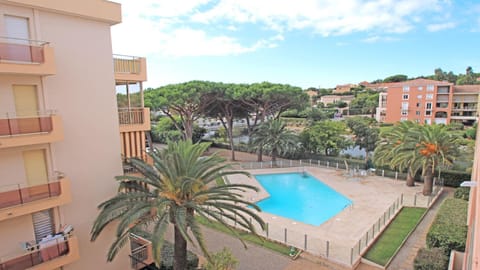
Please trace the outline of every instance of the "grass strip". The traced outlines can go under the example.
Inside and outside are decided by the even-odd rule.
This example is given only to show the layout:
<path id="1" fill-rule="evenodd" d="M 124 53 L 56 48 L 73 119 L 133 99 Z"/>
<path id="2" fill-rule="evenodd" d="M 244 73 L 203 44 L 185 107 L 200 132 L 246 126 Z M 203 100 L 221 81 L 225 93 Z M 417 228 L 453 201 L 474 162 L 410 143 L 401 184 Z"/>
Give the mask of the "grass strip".
<path id="1" fill-rule="evenodd" d="M 290 248 L 288 246 L 272 241 L 261 236 L 256 236 L 250 233 L 245 232 L 234 228 L 230 228 L 237 232 L 241 239 L 247 242 L 266 248 L 284 255 L 288 256 L 290 252 Z M 236 237 L 226 226 L 216 221 L 208 220 L 200 216 L 196 216 L 197 221 L 203 225 L 212 229 L 222 232 L 231 236 Z"/>
<path id="2" fill-rule="evenodd" d="M 385 266 L 392 257 L 408 235 L 418 223 L 425 212 L 427 210 L 424 208 L 404 207 L 382 234 L 380 237 L 364 256 L 367 259 L 380 265 Z"/>

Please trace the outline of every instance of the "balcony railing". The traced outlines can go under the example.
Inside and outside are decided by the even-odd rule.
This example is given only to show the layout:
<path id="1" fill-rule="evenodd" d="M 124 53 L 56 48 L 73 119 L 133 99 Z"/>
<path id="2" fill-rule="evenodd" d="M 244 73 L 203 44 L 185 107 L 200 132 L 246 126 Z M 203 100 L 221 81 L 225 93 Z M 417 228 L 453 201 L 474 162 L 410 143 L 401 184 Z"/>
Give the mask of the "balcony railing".
<path id="1" fill-rule="evenodd" d="M 21 255 L 17 255 L 9 256 L 5 258 L 1 258 L 0 269 L 17 270 L 22 270 L 37 266 L 54 260 L 69 255 L 73 249 L 77 249 L 72 245 L 76 245 L 76 238 L 68 235 L 59 234 L 49 239 L 43 240 L 38 244 L 31 246 L 29 245 L 25 246 L 27 252 Z M 67 264 L 67 262 L 53 265 L 58 267 Z M 50 269 L 56 268 L 55 266 Z"/>
<path id="2" fill-rule="evenodd" d="M 141 269 L 153 263 L 154 262 L 152 252 L 151 242 L 148 240 L 136 235 L 131 234 L 130 238 L 131 244 L 131 256 L 130 254 L 131 261 L 131 265 L 132 269 L 137 269 L 135 270 Z"/>
<path id="3" fill-rule="evenodd" d="M 48 182 L 48 183 L 30 186 L 23 184 L 17 184 L 1 186 L 0 189 L 0 221 L 10 219 L 66 204 L 71 203 L 71 194 L 70 181 L 64 175 L 60 175 Z"/>
<path id="4" fill-rule="evenodd" d="M 40 112 L 32 113 L 32 115 L 26 116 L 18 116 L 14 113 L 7 113 L 2 116 L 0 114 L 0 136 L 12 136 L 28 134 L 39 133 L 47 133 L 53 131 L 52 116 L 56 114 L 52 111 L 47 111 L 45 112 Z"/>
<path id="5" fill-rule="evenodd" d="M 114 54 L 113 56 L 114 58 L 114 71 L 117 73 L 130 73 L 137 74 L 141 72 L 141 61 L 139 57 Z"/>
<path id="6" fill-rule="evenodd" d="M 16 62 L 37 63 L 44 63 L 45 59 L 44 51 L 44 47 L 49 44 L 48 42 L 32 40 L 14 38 L 4 37 L 0 37 L 0 61 L 12 61 Z"/>
<path id="7" fill-rule="evenodd" d="M 437 90 L 437 94 L 448 94 L 450 93 L 449 88 L 450 87 L 440 86 L 439 86 Z"/>
<path id="8" fill-rule="evenodd" d="M 145 121 L 144 108 L 120 108 L 119 111 L 119 123 L 122 125 L 129 125 L 144 124 Z"/>
<path id="9" fill-rule="evenodd" d="M 43 199 L 55 197 L 60 195 L 62 193 L 60 180 L 55 180 L 46 184 L 24 187 L 23 188 L 21 184 L 11 185 L 0 187 L 0 209 L 10 207 L 21 205 Z"/>

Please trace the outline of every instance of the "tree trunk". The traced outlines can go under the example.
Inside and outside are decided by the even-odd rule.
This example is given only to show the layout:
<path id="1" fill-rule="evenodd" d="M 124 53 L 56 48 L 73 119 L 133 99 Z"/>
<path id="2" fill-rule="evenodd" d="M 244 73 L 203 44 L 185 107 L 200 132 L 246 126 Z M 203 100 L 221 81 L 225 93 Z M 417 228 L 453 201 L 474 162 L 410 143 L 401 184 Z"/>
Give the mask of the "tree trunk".
<path id="1" fill-rule="evenodd" d="M 424 182 L 423 195 L 427 195 L 425 196 L 431 195 L 433 188 L 433 176 L 432 167 L 431 165 L 426 167 L 426 171 L 424 177 Z"/>
<path id="2" fill-rule="evenodd" d="M 233 137 L 233 118 L 229 118 L 228 120 L 227 118 L 227 126 L 228 124 L 227 132 L 229 140 L 229 142 L 231 150 L 231 161 L 235 161 L 235 153 Z"/>
<path id="3" fill-rule="evenodd" d="M 410 168 L 409 168 L 407 172 L 407 176 L 406 183 L 407 186 L 415 186 L 415 182 L 414 175 L 412 175 L 412 172 Z"/>
<path id="4" fill-rule="evenodd" d="M 186 238 L 185 240 L 177 227 L 179 225 L 175 225 L 174 230 L 174 262 L 173 269 L 176 270 L 185 270 L 187 265 L 187 243 Z"/>
<path id="5" fill-rule="evenodd" d="M 260 146 L 257 152 L 257 160 L 258 162 L 262 162 L 263 160 L 263 151 L 262 146 Z"/>
<path id="6" fill-rule="evenodd" d="M 277 167 L 276 159 L 277 155 L 275 150 L 273 151 L 272 152 L 271 157 L 272 163 L 272 167 Z"/>

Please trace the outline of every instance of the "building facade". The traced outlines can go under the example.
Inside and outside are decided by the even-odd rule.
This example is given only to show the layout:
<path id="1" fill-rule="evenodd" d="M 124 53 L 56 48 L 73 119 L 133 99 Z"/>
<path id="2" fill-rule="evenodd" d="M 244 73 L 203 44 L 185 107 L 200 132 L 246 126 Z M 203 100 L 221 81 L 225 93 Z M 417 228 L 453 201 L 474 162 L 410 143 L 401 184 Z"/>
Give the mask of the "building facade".
<path id="1" fill-rule="evenodd" d="M 430 124 L 434 123 L 441 124 L 448 124 L 452 122 L 458 122 L 467 125 L 471 125 L 478 120 L 477 108 L 478 98 L 480 91 L 480 87 L 476 85 L 466 86 L 456 86 L 451 83 L 425 79 L 416 79 L 411 81 L 383 84 L 384 90 L 379 96 L 379 105 L 376 111 L 376 118 L 378 122 L 394 123 L 400 121 L 414 121 L 420 123 Z"/>
<path id="2" fill-rule="evenodd" d="M 121 22 L 121 8 L 119 4 L 102 0 L 65 1 L 59 0 L 0 0 L 0 236 L 2 240 L 0 247 L 0 269 L 8 269 L 13 265 L 22 269 L 65 269 L 69 270 L 100 269 L 130 269 L 129 250 L 124 248 L 110 264 L 106 262 L 107 250 L 114 239 L 115 227 L 110 227 L 94 242 L 90 242 L 90 230 L 98 212 L 97 206 L 117 192 L 117 184 L 113 177 L 122 174 L 122 153 L 127 157 L 144 155 L 145 145 L 145 131 L 150 128 L 148 110 L 143 108 L 143 100 L 138 108 L 117 109 L 115 84 L 138 83 L 146 79 L 145 59 L 112 60 L 110 26 Z"/>

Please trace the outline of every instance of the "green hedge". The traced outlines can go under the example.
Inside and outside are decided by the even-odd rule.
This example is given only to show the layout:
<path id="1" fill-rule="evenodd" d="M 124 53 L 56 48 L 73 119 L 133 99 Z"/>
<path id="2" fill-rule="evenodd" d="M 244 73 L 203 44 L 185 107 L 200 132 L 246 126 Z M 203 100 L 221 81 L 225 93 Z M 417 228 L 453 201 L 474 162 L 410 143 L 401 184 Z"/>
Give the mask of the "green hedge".
<path id="1" fill-rule="evenodd" d="M 418 251 L 417 255 L 414 260 L 414 270 L 446 270 L 448 267 L 448 263 L 449 257 L 444 254 L 442 249 L 438 248 L 428 249 L 423 248 Z"/>
<path id="2" fill-rule="evenodd" d="M 471 180 L 471 173 L 468 173 L 464 171 L 463 171 L 444 170 L 446 171 L 441 171 L 441 178 L 444 179 L 444 186 L 457 187 L 459 187 L 462 182 Z"/>
<path id="3" fill-rule="evenodd" d="M 470 200 L 469 199 L 470 188 L 468 187 L 458 187 L 457 189 L 456 187 L 454 194 L 454 198 L 461 199 L 466 201 Z"/>
<path id="4" fill-rule="evenodd" d="M 432 248 L 437 247 L 442 249 L 446 255 L 450 254 L 451 250 L 463 251 L 465 250 L 465 246 L 467 234 L 467 214 L 468 202 L 461 199 L 450 198 L 445 200 L 441 206 L 433 223 L 427 235 L 427 247 Z"/>

